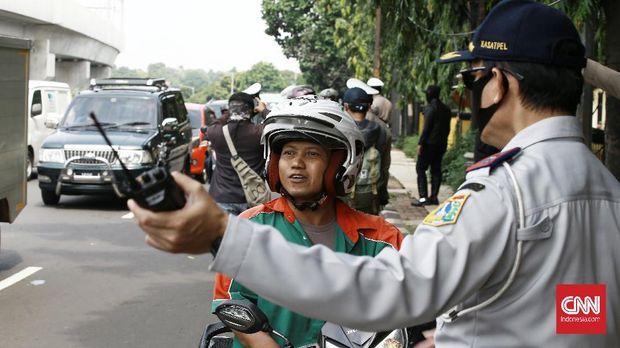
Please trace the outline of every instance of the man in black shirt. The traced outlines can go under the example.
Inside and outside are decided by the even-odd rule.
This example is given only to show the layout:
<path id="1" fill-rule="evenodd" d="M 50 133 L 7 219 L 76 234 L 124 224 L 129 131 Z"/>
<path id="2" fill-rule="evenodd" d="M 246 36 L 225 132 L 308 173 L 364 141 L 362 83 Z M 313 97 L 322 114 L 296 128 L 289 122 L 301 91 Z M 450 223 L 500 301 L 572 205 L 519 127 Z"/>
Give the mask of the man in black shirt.
<path id="1" fill-rule="evenodd" d="M 434 204 L 439 204 L 437 197 L 441 183 L 442 178 L 441 167 L 441 162 L 447 148 L 447 140 L 450 130 L 450 124 L 451 112 L 449 108 L 439 100 L 440 88 L 435 85 L 431 85 L 426 90 L 426 95 L 428 104 L 424 111 L 424 128 L 418 143 L 418 157 L 416 167 L 419 195 L 419 199 L 411 204 L 415 206 L 420 206 Z M 426 171 L 430 165 L 431 171 L 431 194 L 429 198 L 428 194 L 428 188 L 426 175 Z"/>
<path id="2" fill-rule="evenodd" d="M 237 215 L 248 208 L 247 203 L 239 177 L 231 163 L 231 154 L 223 134 L 223 128 L 226 124 L 237 152 L 256 173 L 262 173 L 264 168 L 264 161 L 260 139 L 263 126 L 255 124 L 250 121 L 254 107 L 253 96 L 240 92 L 232 95 L 229 99 L 229 115 L 217 121 L 207 128 L 207 139 L 211 142 L 211 146 L 216 155 L 216 165 L 211 183 L 209 188 L 209 192 L 221 208 L 230 213 Z"/>

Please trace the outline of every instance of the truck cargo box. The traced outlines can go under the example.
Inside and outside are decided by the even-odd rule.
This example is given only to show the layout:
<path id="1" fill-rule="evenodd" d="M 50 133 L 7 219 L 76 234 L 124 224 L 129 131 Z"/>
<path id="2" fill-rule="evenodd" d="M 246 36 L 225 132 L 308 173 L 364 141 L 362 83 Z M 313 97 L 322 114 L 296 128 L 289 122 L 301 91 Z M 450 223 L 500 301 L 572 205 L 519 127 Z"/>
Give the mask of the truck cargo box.
<path id="1" fill-rule="evenodd" d="M 27 136 L 27 100 L 29 73 L 29 61 L 31 41 L 12 37 L 0 36 L 0 222 L 13 222 L 17 216 L 26 204 L 26 178 Z"/>

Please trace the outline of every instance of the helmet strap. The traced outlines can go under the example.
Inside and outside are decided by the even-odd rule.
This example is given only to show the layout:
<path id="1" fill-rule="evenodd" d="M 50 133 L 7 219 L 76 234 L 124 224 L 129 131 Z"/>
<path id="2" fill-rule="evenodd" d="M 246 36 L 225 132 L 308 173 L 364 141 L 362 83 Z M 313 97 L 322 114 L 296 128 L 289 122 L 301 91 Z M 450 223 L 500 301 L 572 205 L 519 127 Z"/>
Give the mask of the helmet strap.
<path id="1" fill-rule="evenodd" d="M 307 209 L 312 211 L 316 211 L 326 200 L 328 196 L 325 191 L 322 192 L 320 197 L 318 200 L 299 202 L 297 202 L 295 198 L 290 195 L 283 187 L 280 193 L 295 206 L 297 210 L 303 211 Z"/>

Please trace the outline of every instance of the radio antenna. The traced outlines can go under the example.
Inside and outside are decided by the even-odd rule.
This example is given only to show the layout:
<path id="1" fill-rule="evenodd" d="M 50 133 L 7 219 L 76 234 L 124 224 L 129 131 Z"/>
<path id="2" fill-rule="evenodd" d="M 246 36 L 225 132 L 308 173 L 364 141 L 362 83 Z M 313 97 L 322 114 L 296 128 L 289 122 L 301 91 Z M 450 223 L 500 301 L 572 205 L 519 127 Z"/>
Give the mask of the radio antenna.
<path id="1" fill-rule="evenodd" d="M 121 166 L 125 175 L 128 179 L 131 187 L 135 190 L 140 189 L 140 185 L 131 174 L 127 168 L 121 160 L 117 152 L 112 145 L 111 142 L 107 136 L 101 125 L 98 121 L 94 112 L 91 111 L 89 115 L 92 120 L 107 144 L 111 149 L 116 159 L 117 159 Z"/>

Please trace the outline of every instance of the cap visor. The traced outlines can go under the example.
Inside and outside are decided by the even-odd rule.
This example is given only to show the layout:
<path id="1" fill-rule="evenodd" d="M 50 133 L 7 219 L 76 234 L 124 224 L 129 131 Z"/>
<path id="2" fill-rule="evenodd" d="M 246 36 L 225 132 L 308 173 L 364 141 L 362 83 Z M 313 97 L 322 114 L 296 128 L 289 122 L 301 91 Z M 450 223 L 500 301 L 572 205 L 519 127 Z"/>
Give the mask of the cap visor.
<path id="1" fill-rule="evenodd" d="M 439 58 L 434 61 L 437 63 L 441 63 L 439 64 L 467 61 L 471 61 L 475 59 L 471 52 L 467 50 L 462 50 L 464 51 L 456 51 L 447 53 L 443 55 Z"/>

